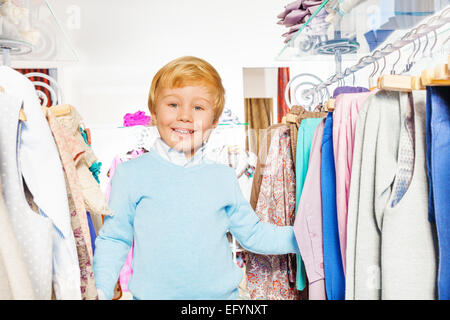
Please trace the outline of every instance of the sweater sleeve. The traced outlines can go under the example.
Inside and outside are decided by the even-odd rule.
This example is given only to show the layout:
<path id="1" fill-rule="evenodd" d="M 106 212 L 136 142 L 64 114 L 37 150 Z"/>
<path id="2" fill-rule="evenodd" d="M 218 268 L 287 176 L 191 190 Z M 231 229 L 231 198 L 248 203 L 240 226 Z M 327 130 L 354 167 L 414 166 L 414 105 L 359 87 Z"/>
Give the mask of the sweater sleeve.
<path id="1" fill-rule="evenodd" d="M 120 272 L 131 247 L 133 239 L 133 227 L 135 211 L 135 203 L 130 196 L 131 191 L 127 183 L 129 179 L 123 171 L 123 164 L 119 164 L 111 181 L 111 189 L 109 205 L 113 213 L 113 216 L 106 216 L 104 223 L 95 242 L 95 250 L 93 266 L 97 289 L 103 292 L 106 299 L 112 299 L 114 287 L 119 277 Z"/>
<path id="2" fill-rule="evenodd" d="M 233 187 L 234 195 L 234 201 L 232 206 L 228 207 L 227 213 L 230 224 L 229 230 L 236 238 L 242 247 L 248 251 L 258 254 L 269 255 L 295 253 L 299 254 L 299 250 L 292 226 L 278 226 L 268 223 L 260 221 L 258 217 L 248 201 L 244 197 L 239 187 L 238 180 L 234 177 Z"/>

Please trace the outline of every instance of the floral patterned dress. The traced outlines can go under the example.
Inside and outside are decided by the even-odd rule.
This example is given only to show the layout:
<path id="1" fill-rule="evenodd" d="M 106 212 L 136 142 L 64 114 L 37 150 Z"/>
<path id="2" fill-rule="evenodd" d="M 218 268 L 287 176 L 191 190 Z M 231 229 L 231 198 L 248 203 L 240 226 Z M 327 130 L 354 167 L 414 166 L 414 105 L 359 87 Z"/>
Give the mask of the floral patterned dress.
<path id="1" fill-rule="evenodd" d="M 86 212 L 82 190 L 78 177 L 76 169 L 76 164 L 82 158 L 84 151 L 83 146 L 59 123 L 55 115 L 50 110 L 45 110 L 45 114 L 55 140 L 63 166 L 66 184 L 72 229 L 74 234 L 79 262 L 81 286 L 81 296 L 83 300 L 98 300 L 98 295 L 94 277 L 92 256 L 88 252 L 92 248 L 88 228 L 86 231 L 86 223 L 87 219 Z"/>
<path id="2" fill-rule="evenodd" d="M 281 226 L 293 225 L 295 218 L 295 176 L 292 157 L 290 150 L 290 137 L 289 128 L 285 126 L 279 126 L 273 129 L 271 141 L 266 161 L 262 166 L 262 180 L 255 212 L 262 221 Z M 247 271 L 248 287 L 251 299 L 264 300 L 295 300 L 299 298 L 298 292 L 295 287 L 295 273 L 296 267 L 295 254 L 279 255 L 260 255 L 247 252 Z"/>

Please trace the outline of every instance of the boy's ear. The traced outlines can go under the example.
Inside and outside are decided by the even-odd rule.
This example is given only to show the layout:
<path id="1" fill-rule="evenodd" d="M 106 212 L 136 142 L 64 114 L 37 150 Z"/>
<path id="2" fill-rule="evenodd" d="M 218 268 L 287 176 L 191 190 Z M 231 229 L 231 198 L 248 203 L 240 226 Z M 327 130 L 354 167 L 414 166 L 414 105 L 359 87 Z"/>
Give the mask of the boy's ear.
<path id="1" fill-rule="evenodd" d="M 156 114 L 156 113 L 151 112 L 151 118 L 152 124 L 156 124 L 157 119 Z"/>

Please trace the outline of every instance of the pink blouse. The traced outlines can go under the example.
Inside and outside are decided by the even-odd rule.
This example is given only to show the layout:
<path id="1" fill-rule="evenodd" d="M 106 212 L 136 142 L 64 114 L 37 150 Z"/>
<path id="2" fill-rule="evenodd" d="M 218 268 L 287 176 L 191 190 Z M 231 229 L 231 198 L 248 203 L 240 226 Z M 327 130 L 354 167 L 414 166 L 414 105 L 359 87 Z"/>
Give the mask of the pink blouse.
<path id="1" fill-rule="evenodd" d="M 316 128 L 312 142 L 308 168 L 304 186 L 301 196 L 294 225 L 294 231 L 305 267 L 309 285 L 309 300 L 326 300 L 323 250 L 322 209 L 321 186 L 321 149 L 325 120 L 323 119 Z"/>
<path id="2" fill-rule="evenodd" d="M 363 106 L 368 97 L 376 91 L 369 92 L 342 94 L 336 98 L 335 107 L 333 114 L 333 145 L 335 162 L 336 178 L 336 195 L 337 213 L 339 236 L 344 273 L 346 269 L 346 240 L 348 203 L 352 165 L 356 122 L 360 108 Z"/>

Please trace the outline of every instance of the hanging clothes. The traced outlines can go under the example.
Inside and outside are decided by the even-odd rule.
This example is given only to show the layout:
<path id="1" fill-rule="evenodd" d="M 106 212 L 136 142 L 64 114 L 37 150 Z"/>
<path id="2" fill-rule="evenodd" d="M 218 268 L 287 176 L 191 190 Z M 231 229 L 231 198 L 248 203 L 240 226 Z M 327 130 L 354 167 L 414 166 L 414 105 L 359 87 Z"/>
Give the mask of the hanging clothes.
<path id="1" fill-rule="evenodd" d="M 86 143 L 80 130 L 80 126 L 82 122 L 82 117 L 74 107 L 71 107 L 71 112 L 66 115 L 58 116 L 57 119 L 61 126 L 75 137 L 84 148 L 84 152 L 81 157 L 83 157 L 77 163 L 77 173 L 82 190 L 86 209 L 90 214 L 97 233 L 102 226 L 101 219 L 102 215 L 112 215 L 105 197 L 97 181 L 90 170 L 93 164 L 97 162 L 97 158 L 91 147 Z M 91 243 L 89 224 L 87 217 L 82 219 L 82 228 L 85 238 Z M 92 258 L 93 252 L 92 248 L 89 248 L 90 255 Z M 53 110 L 54 106 L 49 109 Z"/>
<path id="2" fill-rule="evenodd" d="M 17 157 L 17 162 L 4 161 L 7 165 L 5 169 L 10 172 L 10 177 L 3 180 L 7 206 L 15 226 L 17 235 L 22 237 L 19 241 L 33 273 L 38 272 L 36 276 L 31 275 L 38 299 L 50 299 L 52 294 L 52 286 L 57 299 L 81 299 L 79 276 L 80 272 L 74 236 L 72 231 L 63 171 L 56 146 L 47 123 L 42 113 L 38 98 L 33 85 L 25 76 L 8 67 L 2 66 L 0 70 L 0 84 L 5 90 L 8 95 L 17 97 L 20 102 L 9 100 L 2 103 L 2 119 L 8 130 L 2 132 L 2 140 L 6 146 L 0 150 L 9 150 L 11 159 Z M 39 215 L 30 210 L 24 196 L 22 180 L 22 176 L 39 210 Z M 26 123 L 21 123 L 19 136 L 17 136 L 17 125 L 18 113 L 22 105 L 27 118 Z M 12 205 L 16 197 L 25 201 L 18 200 L 16 205 Z M 48 264 L 48 254 L 53 261 Z M 50 224 L 50 234 L 46 233 Z M 33 234 L 40 239 L 34 239 Z M 22 213 L 16 214 L 19 209 Z M 49 273 L 51 282 L 47 277 Z M 49 234 L 52 240 L 48 239 Z"/>
<path id="3" fill-rule="evenodd" d="M 345 280 L 341 254 L 337 216 L 336 197 L 336 178 L 333 145 L 333 114 L 330 112 L 326 118 L 322 142 L 321 175 L 322 213 L 323 243 L 324 267 L 324 271 L 326 291 L 328 300 L 345 300 Z"/>
<path id="4" fill-rule="evenodd" d="M 295 205 L 295 178 L 292 160 L 290 156 L 290 144 L 289 129 L 285 126 L 279 126 L 273 131 L 265 168 L 262 173 L 262 179 L 261 188 L 255 212 L 261 221 L 281 226 L 293 225 Z M 298 298 L 295 288 L 295 256 L 291 254 L 287 255 L 260 255 L 247 252 L 247 269 L 248 287 L 251 299 L 288 300 L 294 300 Z"/>
<path id="5" fill-rule="evenodd" d="M 282 123 L 282 119 L 288 112 L 289 114 L 289 107 L 286 102 L 285 97 L 285 90 L 290 80 L 290 71 L 289 67 L 280 67 L 278 69 L 277 96 L 278 107 L 277 110 L 277 115 L 278 123 Z"/>
<path id="6" fill-rule="evenodd" d="M 374 93 L 365 91 L 367 92 L 359 93 L 350 93 L 338 95 L 335 102 L 335 109 L 333 113 L 333 146 L 336 177 L 336 192 L 337 214 L 338 225 L 342 262 L 345 274 L 345 270 L 346 235 L 348 199 L 350 184 L 354 144 L 353 146 L 356 123 L 359 111 L 369 96 Z M 347 92 L 353 89 L 344 87 L 342 90 L 347 89 Z M 358 91 L 360 89 L 354 88 Z"/>
<path id="7" fill-rule="evenodd" d="M 246 200 L 250 201 L 253 178 L 256 169 L 257 161 L 257 156 L 253 153 L 246 150 L 236 145 L 230 145 L 226 144 L 216 147 L 207 144 L 205 150 L 205 157 L 209 160 L 231 167 L 235 169 L 240 188 Z"/>
<path id="8" fill-rule="evenodd" d="M 18 241 L 4 200 L 1 179 L 0 179 L 0 258 L 0 300 L 34 300 L 35 296 L 32 285 L 24 259 L 21 252 L 20 245 Z"/>
<path id="9" fill-rule="evenodd" d="M 318 118 L 314 118 L 302 119 L 298 131 L 296 150 L 296 207 L 295 211 L 297 216 L 302 213 L 298 211 L 298 209 L 301 195 L 308 170 L 311 146 L 315 129 L 322 120 L 321 116 L 325 116 L 327 113 L 317 113 Z M 302 291 L 306 286 L 307 282 L 304 264 L 302 260 L 301 255 L 297 255 L 296 259 L 297 263 L 296 284 L 298 290 Z"/>
<path id="10" fill-rule="evenodd" d="M 339 95 L 349 93 L 356 93 L 369 92 L 370 90 L 366 88 L 362 87 L 346 86 L 340 86 L 342 87 L 337 87 L 333 92 L 333 98 L 336 99 Z"/>
<path id="11" fill-rule="evenodd" d="M 273 98 L 244 98 L 245 121 L 249 125 L 245 127 L 246 133 L 246 137 L 245 146 L 246 150 L 255 154 L 259 154 L 260 142 L 261 140 L 260 135 L 272 124 L 273 118 Z"/>
<path id="12" fill-rule="evenodd" d="M 262 135 L 261 141 L 264 143 L 262 144 L 258 154 L 256 168 L 254 173 L 251 192 L 250 199 L 250 203 L 253 209 L 256 210 L 256 208 L 260 192 L 261 185 L 263 176 L 262 173 L 265 169 L 267 161 L 267 156 L 269 152 L 270 144 L 272 137 L 272 133 L 276 128 L 283 127 L 283 124 L 276 124 L 271 126 L 266 130 L 262 131 L 261 135 Z"/>
<path id="13" fill-rule="evenodd" d="M 2 185 L 6 206 L 17 237 L 26 266 L 33 288 L 35 298 L 41 300 L 47 300 L 51 299 L 52 291 L 52 284 L 53 226 L 50 219 L 38 214 L 31 210 L 26 200 L 23 189 L 21 171 L 18 165 L 18 158 L 20 147 L 17 142 L 21 132 L 20 128 L 21 124 L 18 123 L 19 111 L 22 106 L 22 102 L 16 98 L 0 95 L 0 104 L 2 107 L 2 116 L 0 120 L 0 157 L 2 180 Z"/>
<path id="14" fill-rule="evenodd" d="M 356 131 L 354 154 L 361 155 L 353 159 L 352 178 L 349 206 L 347 248 L 346 298 L 350 300 L 355 299 L 414 299 L 436 299 L 437 254 L 433 228 L 428 219 L 427 201 L 428 197 L 425 157 L 425 92 L 415 91 L 411 94 L 395 92 L 381 91 L 369 97 L 365 106 L 367 110 L 361 114 Z M 401 191 L 408 178 L 400 168 L 403 162 L 409 162 L 415 172 L 406 191 Z M 414 150 L 404 151 L 408 146 L 408 139 L 413 141 Z M 413 151 L 414 157 L 410 158 Z"/>
<path id="15" fill-rule="evenodd" d="M 55 115 L 49 109 L 45 109 L 44 114 L 48 122 L 58 148 L 64 170 L 71 217 L 71 223 L 76 242 L 78 256 L 80 269 L 80 291 L 83 300 L 94 300 L 98 299 L 93 270 L 93 261 L 89 254 L 88 247 L 92 245 L 83 235 L 81 220 L 85 218 L 87 213 L 85 208 L 82 190 L 77 173 L 76 166 L 85 150 L 79 140 L 76 139 L 60 125 Z"/>
<path id="16" fill-rule="evenodd" d="M 450 173 L 448 160 L 450 159 L 450 108 L 449 103 L 450 99 L 448 87 L 427 87 L 426 125 L 427 145 L 427 173 L 429 181 L 429 219 L 436 223 L 439 248 L 438 291 L 438 298 L 441 300 L 450 300 L 450 295 L 450 203 L 448 199 L 448 194 L 450 177 Z"/>
<path id="17" fill-rule="evenodd" d="M 292 155 L 294 163 L 294 166 L 296 166 L 296 156 L 298 133 L 298 129 L 302 121 L 303 120 L 309 118 L 322 118 L 326 116 L 327 112 L 315 112 L 307 111 L 304 107 L 300 106 L 293 106 L 289 113 L 296 116 L 296 123 L 287 123 L 290 129 L 291 145 Z"/>
<path id="18" fill-rule="evenodd" d="M 305 266 L 309 284 L 309 300 L 326 300 L 323 254 L 322 219 L 322 207 L 320 170 L 321 166 L 321 149 L 324 127 L 324 120 L 320 119 L 319 123 L 314 131 L 311 147 L 308 169 L 297 210 L 298 210 L 294 225 L 294 230 L 297 241 Z"/>

